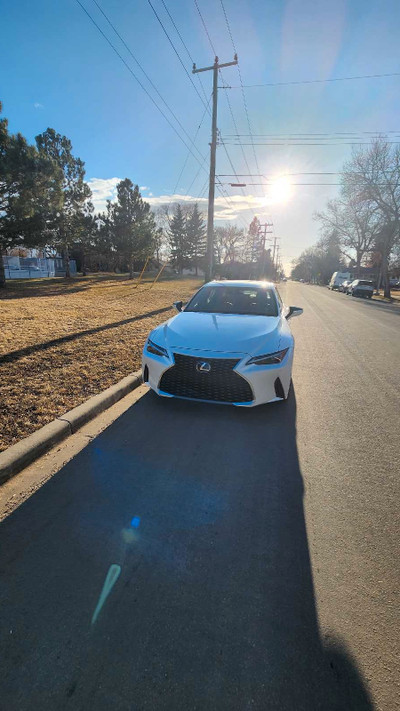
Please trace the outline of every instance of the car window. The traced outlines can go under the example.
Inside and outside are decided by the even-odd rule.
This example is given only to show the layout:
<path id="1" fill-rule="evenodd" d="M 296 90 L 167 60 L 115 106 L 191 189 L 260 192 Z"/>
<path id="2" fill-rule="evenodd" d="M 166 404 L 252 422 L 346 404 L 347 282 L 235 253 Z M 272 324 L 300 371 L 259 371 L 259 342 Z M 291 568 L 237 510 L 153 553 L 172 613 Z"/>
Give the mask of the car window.
<path id="1" fill-rule="evenodd" d="M 230 286 L 222 287 L 205 286 L 197 293 L 185 308 L 185 312 L 226 313 L 245 315 L 249 315 L 278 316 L 278 307 L 276 298 L 273 290 L 266 288 Z"/>
<path id="2" fill-rule="evenodd" d="M 276 289 L 276 294 L 278 301 L 279 305 L 279 309 L 282 310 L 283 306 L 283 302 L 279 293 L 278 289 Z"/>

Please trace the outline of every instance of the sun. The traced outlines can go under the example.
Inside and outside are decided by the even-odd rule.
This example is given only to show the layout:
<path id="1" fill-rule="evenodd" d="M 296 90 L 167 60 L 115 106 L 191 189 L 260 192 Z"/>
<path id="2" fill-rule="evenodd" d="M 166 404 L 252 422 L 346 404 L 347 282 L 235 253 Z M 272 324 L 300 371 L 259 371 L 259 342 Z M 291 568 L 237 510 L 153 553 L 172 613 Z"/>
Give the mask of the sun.
<path id="1" fill-rule="evenodd" d="M 288 202 L 292 195 L 292 186 L 290 180 L 286 176 L 282 176 L 273 179 L 269 187 L 268 197 L 271 203 L 279 204 L 283 204 Z"/>

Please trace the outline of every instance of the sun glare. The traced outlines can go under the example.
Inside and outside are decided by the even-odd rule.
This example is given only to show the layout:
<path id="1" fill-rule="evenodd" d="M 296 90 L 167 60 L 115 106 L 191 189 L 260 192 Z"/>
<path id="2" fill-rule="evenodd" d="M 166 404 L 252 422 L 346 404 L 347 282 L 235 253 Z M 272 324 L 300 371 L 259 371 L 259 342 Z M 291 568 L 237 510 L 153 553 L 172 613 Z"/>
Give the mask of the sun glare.
<path id="1" fill-rule="evenodd" d="M 269 187 L 269 191 L 268 196 L 271 202 L 277 204 L 282 204 L 287 202 L 290 198 L 292 194 L 292 187 L 289 178 L 283 176 L 273 179 Z"/>

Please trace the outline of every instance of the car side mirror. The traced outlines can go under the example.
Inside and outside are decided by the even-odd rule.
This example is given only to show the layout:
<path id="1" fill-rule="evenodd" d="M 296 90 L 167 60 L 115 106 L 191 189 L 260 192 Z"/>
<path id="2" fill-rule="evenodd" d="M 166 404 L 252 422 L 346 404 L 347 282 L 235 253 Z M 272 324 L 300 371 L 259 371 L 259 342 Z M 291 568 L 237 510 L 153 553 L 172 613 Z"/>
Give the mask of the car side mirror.
<path id="1" fill-rule="evenodd" d="M 303 308 L 292 306 L 290 306 L 288 312 L 286 316 L 287 321 L 288 320 L 292 317 L 301 315 L 303 312 Z"/>
<path id="2" fill-rule="evenodd" d="M 179 312 L 183 311 L 182 310 L 183 305 L 183 301 L 177 301 L 173 303 L 173 307 Z"/>

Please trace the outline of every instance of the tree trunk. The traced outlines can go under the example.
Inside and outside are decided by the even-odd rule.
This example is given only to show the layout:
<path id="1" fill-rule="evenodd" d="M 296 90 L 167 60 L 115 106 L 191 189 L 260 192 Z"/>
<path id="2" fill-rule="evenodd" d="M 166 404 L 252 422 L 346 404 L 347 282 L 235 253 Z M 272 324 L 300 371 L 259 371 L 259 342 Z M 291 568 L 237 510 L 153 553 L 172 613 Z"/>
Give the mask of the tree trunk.
<path id="1" fill-rule="evenodd" d="M 356 258 L 356 278 L 359 279 L 360 277 L 360 270 L 362 255 L 357 249 Z"/>
<path id="2" fill-rule="evenodd" d="M 82 251 L 81 262 L 81 267 L 82 275 L 85 276 L 87 275 L 86 264 L 85 253 L 86 252 Z"/>
<path id="3" fill-rule="evenodd" d="M 134 260 L 132 256 L 131 256 L 129 260 L 129 279 L 133 279 L 134 277 Z"/>
<path id="4" fill-rule="evenodd" d="M 376 284 L 376 294 L 379 295 L 380 289 L 381 280 L 382 276 L 382 261 L 379 266 L 378 276 Z"/>
<path id="5" fill-rule="evenodd" d="M 65 262 L 66 278 L 69 279 L 71 278 L 70 267 L 69 250 L 67 241 L 65 239 L 64 259 Z"/>
<path id="6" fill-rule="evenodd" d="M 3 254 L 1 249 L 0 252 L 0 288 L 6 288 L 5 268 L 4 267 Z"/>
<path id="7" fill-rule="evenodd" d="M 388 256 L 386 248 L 382 252 L 382 257 L 381 274 L 384 292 L 384 298 L 391 298 L 390 289 L 390 285 L 388 273 Z"/>

